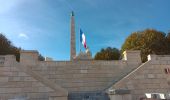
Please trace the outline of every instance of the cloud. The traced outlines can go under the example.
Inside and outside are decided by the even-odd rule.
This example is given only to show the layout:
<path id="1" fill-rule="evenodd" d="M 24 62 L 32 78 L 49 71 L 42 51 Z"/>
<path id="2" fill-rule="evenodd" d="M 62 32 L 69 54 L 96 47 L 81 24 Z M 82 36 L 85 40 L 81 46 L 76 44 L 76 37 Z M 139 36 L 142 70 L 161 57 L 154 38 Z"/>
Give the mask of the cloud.
<path id="1" fill-rule="evenodd" d="M 18 36 L 19 38 L 28 39 L 29 39 L 28 35 L 24 33 L 20 33 Z"/>

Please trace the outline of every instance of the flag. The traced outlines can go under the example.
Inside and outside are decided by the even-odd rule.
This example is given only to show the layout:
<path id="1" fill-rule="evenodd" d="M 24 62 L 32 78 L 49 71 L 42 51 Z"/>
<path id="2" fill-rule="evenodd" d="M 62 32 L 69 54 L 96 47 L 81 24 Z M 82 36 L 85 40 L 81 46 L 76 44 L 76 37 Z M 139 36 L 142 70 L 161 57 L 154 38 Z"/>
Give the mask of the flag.
<path id="1" fill-rule="evenodd" d="M 80 30 L 80 42 L 83 44 L 84 48 L 88 49 L 87 48 L 85 35 L 81 29 Z"/>

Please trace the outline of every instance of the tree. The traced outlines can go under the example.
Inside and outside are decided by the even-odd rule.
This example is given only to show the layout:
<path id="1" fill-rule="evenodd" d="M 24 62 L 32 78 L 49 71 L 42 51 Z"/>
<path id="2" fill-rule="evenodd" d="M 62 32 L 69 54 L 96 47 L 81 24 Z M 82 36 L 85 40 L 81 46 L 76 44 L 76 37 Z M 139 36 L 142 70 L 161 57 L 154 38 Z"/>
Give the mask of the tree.
<path id="1" fill-rule="evenodd" d="M 9 54 L 14 55 L 16 56 L 16 60 L 19 61 L 20 57 L 20 51 L 21 49 L 16 47 L 12 45 L 11 41 L 9 41 L 1 32 L 0 34 L 0 55 L 5 55 Z"/>
<path id="2" fill-rule="evenodd" d="M 141 50 L 141 57 L 143 62 L 147 61 L 147 55 L 150 54 L 158 54 L 156 55 L 170 54 L 168 43 L 168 38 L 167 38 L 165 33 L 163 32 L 158 31 L 153 29 L 145 29 L 147 30 L 135 32 L 133 33 L 127 38 L 122 46 L 122 50 L 120 51 L 131 50 Z"/>
<path id="3" fill-rule="evenodd" d="M 39 53 L 38 60 L 40 61 L 44 61 L 46 59 L 40 54 Z"/>
<path id="4" fill-rule="evenodd" d="M 167 49 L 170 53 L 170 32 L 169 32 L 166 37 L 167 45 Z M 169 52 L 168 54 L 170 54 Z"/>
<path id="5" fill-rule="evenodd" d="M 168 43 L 170 43 L 170 32 L 168 33 L 166 38 Z"/>
<path id="6" fill-rule="evenodd" d="M 120 51 L 116 48 L 107 47 L 106 49 L 101 49 L 101 51 L 96 53 L 95 58 L 95 60 L 118 60 L 120 57 Z"/>

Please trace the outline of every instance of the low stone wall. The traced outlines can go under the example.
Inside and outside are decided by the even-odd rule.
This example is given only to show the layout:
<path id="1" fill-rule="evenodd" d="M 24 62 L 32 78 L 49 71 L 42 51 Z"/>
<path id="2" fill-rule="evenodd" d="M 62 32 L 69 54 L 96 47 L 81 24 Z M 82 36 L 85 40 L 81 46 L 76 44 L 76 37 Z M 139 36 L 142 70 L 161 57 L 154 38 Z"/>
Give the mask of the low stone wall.
<path id="1" fill-rule="evenodd" d="M 35 51 L 22 51 L 21 54 L 21 59 L 22 59 L 20 63 L 24 64 L 30 67 L 32 71 L 34 71 L 40 74 L 45 78 L 56 84 L 58 84 L 62 87 L 69 91 L 101 91 L 108 88 L 109 87 L 113 84 L 131 71 L 135 68 L 140 64 L 141 64 L 140 53 L 139 51 L 127 51 L 124 57 L 129 58 L 125 60 L 111 61 L 103 61 L 87 60 L 83 60 L 63 61 L 49 61 L 39 62 L 37 56 L 36 58 L 37 52 Z M 134 54 L 134 56 L 131 55 Z"/>
<path id="2" fill-rule="evenodd" d="M 117 81 L 121 79 L 122 77 L 126 75 L 139 65 L 141 62 L 139 55 L 140 55 L 140 52 L 135 51 L 134 54 L 134 56 L 132 56 L 133 52 L 131 51 L 130 51 L 125 54 L 127 55 L 129 60 L 107 61 L 84 60 L 68 61 L 47 61 L 39 62 L 35 60 L 34 59 L 34 63 L 30 64 L 31 63 L 24 63 L 26 64 L 34 71 L 41 74 L 44 78 L 46 78 L 55 83 L 68 90 L 69 91 L 101 91 L 108 88 L 109 87 Z M 24 52 L 23 51 L 24 55 L 24 60 L 26 55 L 25 54 L 28 52 Z M 33 60 L 31 57 L 27 56 L 27 59 L 29 59 Z"/>
<path id="3" fill-rule="evenodd" d="M 30 72 L 29 68 L 27 68 L 19 63 L 15 61 L 15 57 L 11 55 L 6 55 L 8 56 L 0 56 L 0 93 L 0 100 L 37 100 L 49 100 L 50 96 L 55 93 L 56 98 L 59 97 L 61 98 L 63 95 L 63 97 L 67 97 L 68 94 L 67 93 L 63 93 L 63 91 L 58 91 L 59 93 L 57 94 L 55 90 L 49 86 L 45 84 L 44 84 L 43 80 L 37 80 L 38 77 L 31 72 L 30 74 L 29 70 Z M 62 99 L 57 99 L 60 100 Z M 66 100 L 68 99 L 63 99 Z"/>
<path id="4" fill-rule="evenodd" d="M 126 53 L 126 58 L 129 59 L 114 61 L 106 61 L 84 60 L 62 61 L 38 61 L 38 51 L 21 51 L 20 62 L 16 62 L 15 57 L 10 55 L 4 56 L 0 56 L 0 99 L 4 100 L 13 99 L 17 99 L 21 98 L 31 100 L 66 100 L 69 92 L 84 92 L 88 93 L 88 91 L 103 91 L 108 88 L 121 79 L 141 64 L 141 61 L 139 57 L 140 53 L 135 51 L 133 58 L 132 55 L 127 53 L 134 53 L 131 51 Z"/>
<path id="5" fill-rule="evenodd" d="M 140 66 L 135 70 L 133 72 L 129 74 L 121 80 L 112 86 L 113 89 L 122 89 L 122 88 L 131 90 L 131 95 L 132 93 L 133 99 L 131 100 L 139 100 L 139 98 L 145 97 L 144 93 L 162 93 L 166 94 L 170 92 L 170 73 L 165 73 L 165 69 L 168 68 L 170 68 L 170 56 L 158 55 L 151 55 L 150 58 L 150 60 L 144 64 Z"/>
<path id="6" fill-rule="evenodd" d="M 110 94 L 109 97 L 110 95 L 110 100 L 132 100 L 131 94 L 118 95 L 116 95 Z"/>
<path id="7" fill-rule="evenodd" d="M 41 62 L 36 66 L 31 66 L 31 69 L 39 73 L 46 78 L 57 84 L 58 84 L 63 87 L 70 91 L 99 91 L 103 90 L 112 84 L 120 78 L 123 74 L 132 70 L 132 68 L 128 68 L 126 61 L 78 61 L 74 62 L 67 61 L 63 62 Z M 129 70 L 122 70 L 126 68 Z"/>

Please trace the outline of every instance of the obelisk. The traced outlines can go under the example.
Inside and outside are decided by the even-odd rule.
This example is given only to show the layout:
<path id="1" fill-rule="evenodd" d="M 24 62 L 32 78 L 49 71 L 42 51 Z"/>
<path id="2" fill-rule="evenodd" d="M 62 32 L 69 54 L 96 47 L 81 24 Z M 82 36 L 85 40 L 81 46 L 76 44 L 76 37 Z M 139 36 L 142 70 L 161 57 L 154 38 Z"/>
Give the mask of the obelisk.
<path id="1" fill-rule="evenodd" d="M 70 50 L 71 48 L 70 53 L 70 60 L 74 60 L 74 59 L 76 56 L 76 48 L 75 35 L 75 22 L 74 17 L 74 13 L 72 10 L 71 17 L 71 37 L 70 35 L 71 39 L 70 46 L 71 46 Z"/>

